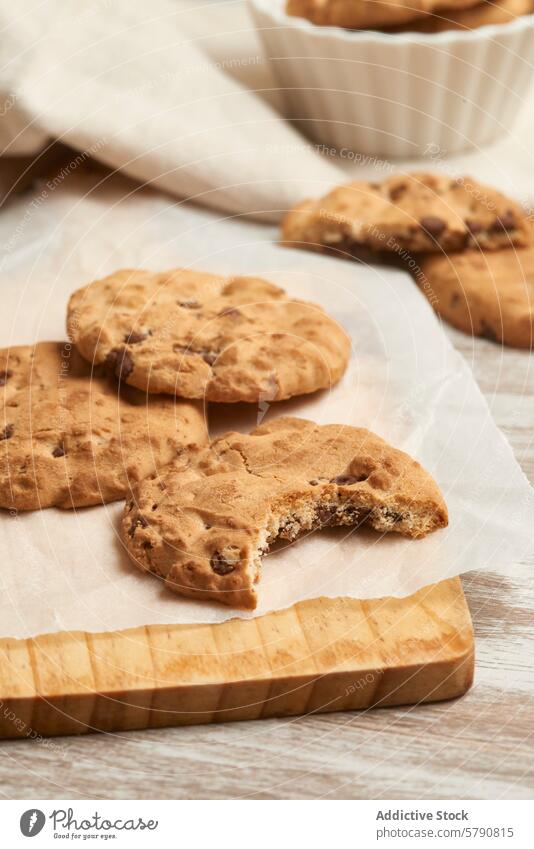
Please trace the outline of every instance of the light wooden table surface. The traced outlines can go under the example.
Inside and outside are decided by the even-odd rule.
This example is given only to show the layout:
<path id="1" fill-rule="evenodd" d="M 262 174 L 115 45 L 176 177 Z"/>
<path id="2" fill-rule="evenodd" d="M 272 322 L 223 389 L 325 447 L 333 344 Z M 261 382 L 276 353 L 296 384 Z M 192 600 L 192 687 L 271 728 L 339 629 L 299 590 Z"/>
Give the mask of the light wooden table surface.
<path id="1" fill-rule="evenodd" d="M 463 581 L 475 624 L 477 647 L 477 669 L 474 688 L 461 700 L 433 705 L 211 726 L 54 739 L 42 742 L 5 742 L 0 744 L 0 794 L 6 798 L 323 798 L 534 798 L 534 563 L 526 563 L 510 571 L 467 575 Z M 509 350 L 447 330 L 453 341 L 469 361 L 496 420 L 507 435 L 526 474 L 534 481 L 534 360 L 528 353 Z"/>

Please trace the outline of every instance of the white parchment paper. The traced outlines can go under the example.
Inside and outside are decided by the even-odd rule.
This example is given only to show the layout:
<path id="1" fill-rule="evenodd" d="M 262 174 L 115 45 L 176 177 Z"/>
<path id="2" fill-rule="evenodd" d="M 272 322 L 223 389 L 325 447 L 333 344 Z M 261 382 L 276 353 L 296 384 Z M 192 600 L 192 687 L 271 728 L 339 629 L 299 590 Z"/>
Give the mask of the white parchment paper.
<path id="1" fill-rule="evenodd" d="M 295 296 L 319 302 L 348 330 L 353 342 L 352 362 L 346 376 L 332 391 L 263 408 L 229 405 L 210 408 L 209 425 L 213 435 L 228 429 L 249 430 L 265 415 L 296 414 L 322 423 L 344 422 L 369 428 L 419 459 L 438 481 L 450 509 L 450 527 L 421 540 L 338 529 L 316 533 L 265 558 L 256 613 L 243 614 L 215 604 L 191 602 L 169 592 L 158 579 L 140 572 L 125 556 L 117 534 L 122 503 L 70 512 L 49 509 L 36 513 L 0 516 L 1 593 L 0 618 L 3 636 L 24 637 L 59 630 L 107 631 L 146 624 L 217 622 L 237 615 L 248 617 L 321 595 L 361 597 L 404 596 L 427 584 L 474 569 L 482 570 L 511 565 L 533 551 L 534 498 L 530 487 L 492 418 L 466 363 L 453 349 L 429 305 L 406 272 L 378 266 L 365 266 L 276 246 L 276 230 L 236 219 L 228 220 L 134 187 L 122 179 L 71 176 L 52 190 L 44 184 L 0 215 L 0 243 L 2 247 L 0 333 L 1 346 L 63 338 L 67 296 L 80 285 L 121 267 L 161 268 L 184 265 L 221 273 L 252 273 L 270 278 Z"/>

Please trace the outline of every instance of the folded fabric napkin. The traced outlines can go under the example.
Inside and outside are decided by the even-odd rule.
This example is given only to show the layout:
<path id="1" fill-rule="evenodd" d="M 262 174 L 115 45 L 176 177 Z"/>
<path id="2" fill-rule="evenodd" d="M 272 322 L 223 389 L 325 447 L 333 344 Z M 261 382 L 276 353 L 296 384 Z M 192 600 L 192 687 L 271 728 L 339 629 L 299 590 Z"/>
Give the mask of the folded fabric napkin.
<path id="1" fill-rule="evenodd" d="M 151 4 L 119 0 L 112 3 L 83 0 L 68 8 L 59 0 L 20 0 L 16 5 L 0 0 L 0 117 L 0 154 L 32 153 L 56 138 L 80 151 L 83 158 L 90 156 L 143 182 L 154 184 L 170 193 L 231 214 L 247 214 L 275 221 L 281 212 L 305 196 L 320 193 L 343 178 L 338 167 L 323 157 L 264 100 L 228 73 L 236 62 L 216 62 L 195 44 L 204 41 L 182 30 L 184 7 L 161 0 L 152 0 Z M 260 53 L 236 61 L 263 62 Z"/>

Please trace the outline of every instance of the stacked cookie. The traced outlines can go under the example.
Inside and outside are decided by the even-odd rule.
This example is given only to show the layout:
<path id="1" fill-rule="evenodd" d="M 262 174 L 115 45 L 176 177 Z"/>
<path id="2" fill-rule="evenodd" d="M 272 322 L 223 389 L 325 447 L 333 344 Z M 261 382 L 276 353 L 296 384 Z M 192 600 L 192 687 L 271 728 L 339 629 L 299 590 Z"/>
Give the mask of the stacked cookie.
<path id="1" fill-rule="evenodd" d="M 364 523 L 381 532 L 394 531 L 415 539 L 447 524 L 447 510 L 435 482 L 415 461 L 367 431 L 344 425 L 319 426 L 303 419 L 280 418 L 248 434 L 230 433 L 209 445 L 201 402 L 273 402 L 330 387 L 343 376 L 350 354 L 350 342 L 342 328 L 317 305 L 293 299 L 272 283 L 252 277 L 229 278 L 177 269 L 161 274 L 124 270 L 74 292 L 68 307 L 69 342 L 17 347 L 0 352 L 0 378 L 4 420 L 0 428 L 0 507 L 26 511 L 53 506 L 72 508 L 126 499 L 122 528 L 124 543 L 136 565 L 161 577 L 178 594 L 254 609 L 261 558 L 277 538 L 293 541 L 299 534 L 330 524 L 358 526 Z"/>
<path id="2" fill-rule="evenodd" d="M 175 270 L 160 274 L 131 270 L 124 270 L 79 290 L 69 300 L 67 325 L 69 334 L 84 358 L 96 364 L 108 364 L 119 380 L 150 393 L 165 393 L 186 398 L 220 402 L 238 402 L 277 401 L 327 388 L 339 380 L 348 362 L 350 343 L 342 329 L 317 305 L 289 298 L 282 289 L 262 279 L 247 277 L 228 278 L 186 270 Z"/>
<path id="3" fill-rule="evenodd" d="M 204 420 L 200 406 L 183 400 L 178 403 L 163 395 L 154 396 L 147 405 L 143 393 L 118 387 L 105 371 L 86 362 L 69 342 L 46 342 L 31 346 L 18 346 L 0 351 L 0 388 L 3 420 L 0 424 L 0 507 L 23 511 L 55 506 L 64 508 L 83 507 L 123 499 L 136 482 L 172 460 L 176 453 L 189 444 L 202 444 L 206 440 Z"/>
<path id="4" fill-rule="evenodd" d="M 534 229 L 519 204 L 497 191 L 468 178 L 452 178 L 439 174 L 413 173 L 390 177 L 378 183 L 355 182 L 339 187 L 320 199 L 302 203 L 287 214 L 282 224 L 282 239 L 285 244 L 331 253 L 344 258 L 376 261 L 390 259 L 409 269 L 437 312 L 453 325 L 467 332 L 518 347 L 532 347 L 534 300 Z"/>
<path id="5" fill-rule="evenodd" d="M 342 0 L 287 0 L 286 11 L 291 15 L 304 18 L 319 26 L 337 26 L 349 29 L 380 29 L 389 33 L 408 32 L 436 33 L 450 30 L 468 30 L 491 24 L 507 23 L 523 15 L 533 12 L 533 0 L 408 0 Z"/>

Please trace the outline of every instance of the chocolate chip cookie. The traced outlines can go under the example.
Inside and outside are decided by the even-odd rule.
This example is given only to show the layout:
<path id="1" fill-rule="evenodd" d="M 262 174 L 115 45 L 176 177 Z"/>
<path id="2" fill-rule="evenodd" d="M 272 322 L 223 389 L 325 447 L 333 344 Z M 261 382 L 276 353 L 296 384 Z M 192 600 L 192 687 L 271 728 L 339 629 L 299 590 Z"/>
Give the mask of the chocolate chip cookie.
<path id="1" fill-rule="evenodd" d="M 78 290 L 70 299 L 68 314 L 68 333 L 86 360 L 98 364 L 105 363 L 118 379 L 144 390 L 218 402 L 239 402 L 276 401 L 330 387 L 339 380 L 347 367 L 351 343 L 342 328 L 317 305 L 292 299 L 280 288 L 264 280 L 250 277 L 224 277 L 177 269 L 160 274 L 136 270 L 123 270 Z"/>
<path id="2" fill-rule="evenodd" d="M 0 395 L 2 399 L 2 417 L 0 421 L 0 508 L 31 510 L 54 506 L 69 508 L 106 503 L 126 497 L 132 485 L 169 462 L 177 453 L 190 444 L 201 445 L 207 440 L 203 414 L 200 406 L 189 402 L 176 403 L 166 396 L 147 397 L 137 390 L 124 386 L 119 393 L 117 383 L 101 369 L 92 370 L 70 343 L 46 342 L 31 346 L 21 346 L 0 350 Z"/>
<path id="3" fill-rule="evenodd" d="M 404 252 L 426 252 L 459 251 L 474 245 L 486 249 L 496 249 L 514 244 L 525 244 L 528 240 L 524 214 L 519 205 L 495 190 L 465 177 L 454 179 L 438 174 L 413 173 L 390 177 L 379 183 L 355 182 L 337 188 L 320 200 L 303 202 L 287 214 L 282 224 L 282 240 L 289 245 L 334 253 L 343 257 L 358 257 L 363 250 L 402 256 Z"/>
<path id="4" fill-rule="evenodd" d="M 407 24 L 390 28 L 384 31 L 397 32 L 414 32 L 435 33 L 452 30 L 465 30 L 478 28 L 486 25 L 507 23 L 523 15 L 530 14 L 534 9 L 534 0 L 485 0 L 470 8 L 448 9 L 441 9 L 434 14 L 430 13 Z"/>
<path id="5" fill-rule="evenodd" d="M 367 430 L 344 425 L 319 425 L 303 419 L 282 417 L 254 430 L 251 434 L 228 433 L 203 450 L 184 453 L 165 469 L 138 484 L 125 508 L 121 532 L 127 549 L 138 566 L 163 578 L 167 586 L 178 593 L 200 599 L 211 599 L 233 607 L 254 609 L 257 602 L 255 586 L 260 576 L 261 559 L 278 538 L 291 541 L 303 533 L 329 525 L 370 526 L 380 532 L 396 532 L 416 539 L 447 525 L 447 509 L 435 481 L 417 462 Z"/>
<path id="6" fill-rule="evenodd" d="M 534 343 L 534 243 L 524 248 L 485 252 L 474 250 L 448 256 L 430 256 L 423 259 L 420 265 L 421 273 L 417 275 L 416 280 L 440 316 L 451 324 L 464 332 L 517 348 L 532 348 Z"/>
<path id="7" fill-rule="evenodd" d="M 315 24 L 325 26 L 336 26 L 351 29 L 384 27 L 413 20 L 429 12 L 446 7 L 448 9 L 459 9 L 473 6 L 478 0 L 371 0 L 311 0 L 287 0 L 286 9 L 288 14 L 305 18 Z"/>

